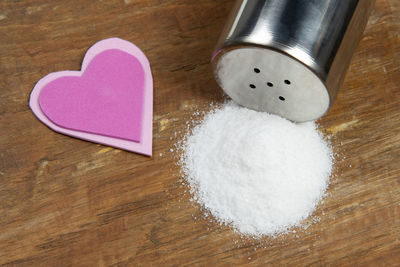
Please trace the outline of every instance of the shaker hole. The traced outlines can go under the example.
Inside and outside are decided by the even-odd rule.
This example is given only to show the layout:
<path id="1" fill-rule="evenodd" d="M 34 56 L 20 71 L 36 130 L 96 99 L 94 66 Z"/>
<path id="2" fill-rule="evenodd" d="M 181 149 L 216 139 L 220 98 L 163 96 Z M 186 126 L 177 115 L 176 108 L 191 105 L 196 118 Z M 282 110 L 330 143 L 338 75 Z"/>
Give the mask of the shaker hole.
<path id="1" fill-rule="evenodd" d="M 254 68 L 254 72 L 256 73 L 260 73 L 260 69 L 256 68 Z"/>
<path id="2" fill-rule="evenodd" d="M 253 84 L 248 85 L 251 87 L 249 88 L 255 89 L 257 87 Z"/>
<path id="3" fill-rule="evenodd" d="M 273 84 L 270 82 L 269 82 L 266 84 L 270 87 L 273 87 Z"/>
<path id="4" fill-rule="evenodd" d="M 283 96 L 279 96 L 279 98 L 281 101 L 285 101 L 285 98 Z"/>
<path id="5" fill-rule="evenodd" d="M 288 80 L 283 81 L 288 85 L 290 85 L 292 83 Z"/>

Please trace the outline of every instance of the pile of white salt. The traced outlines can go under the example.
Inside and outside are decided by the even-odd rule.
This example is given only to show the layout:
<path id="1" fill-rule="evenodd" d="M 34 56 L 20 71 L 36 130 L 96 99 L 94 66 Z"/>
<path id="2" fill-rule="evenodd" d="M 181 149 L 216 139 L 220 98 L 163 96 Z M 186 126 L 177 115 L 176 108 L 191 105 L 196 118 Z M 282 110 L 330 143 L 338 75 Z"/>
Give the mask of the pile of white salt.
<path id="1" fill-rule="evenodd" d="M 242 234 L 253 236 L 273 235 L 286 232 L 290 228 L 301 225 L 302 221 L 311 215 L 323 196 L 328 185 L 333 160 L 331 148 L 318 131 L 314 122 L 297 124 L 276 116 L 243 108 L 231 102 L 208 113 L 201 122 L 186 135 L 181 145 L 182 153 L 180 161 L 184 177 L 187 181 L 194 199 L 205 209 L 213 215 L 218 222 L 232 226 Z"/>

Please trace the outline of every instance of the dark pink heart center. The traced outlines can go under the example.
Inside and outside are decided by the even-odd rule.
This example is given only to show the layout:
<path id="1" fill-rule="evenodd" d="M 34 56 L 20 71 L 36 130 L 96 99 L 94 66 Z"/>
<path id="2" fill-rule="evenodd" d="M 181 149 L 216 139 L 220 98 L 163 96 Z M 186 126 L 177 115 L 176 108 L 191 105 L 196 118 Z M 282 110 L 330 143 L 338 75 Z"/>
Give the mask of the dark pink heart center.
<path id="1" fill-rule="evenodd" d="M 144 70 L 138 59 L 127 53 L 117 49 L 109 49 L 95 56 L 81 76 L 66 76 L 56 79 L 45 86 L 40 94 L 39 101 L 41 109 L 51 121 L 61 127 L 69 129 L 140 142 L 142 122 L 144 81 Z"/>

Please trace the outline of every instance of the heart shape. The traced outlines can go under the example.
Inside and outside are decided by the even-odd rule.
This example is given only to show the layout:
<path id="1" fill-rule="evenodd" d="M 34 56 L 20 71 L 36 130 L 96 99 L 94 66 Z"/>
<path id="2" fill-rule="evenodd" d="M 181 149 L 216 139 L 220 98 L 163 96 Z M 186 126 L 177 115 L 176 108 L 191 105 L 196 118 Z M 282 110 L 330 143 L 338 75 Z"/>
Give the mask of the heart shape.
<path id="1" fill-rule="evenodd" d="M 101 41 L 92 46 L 87 52 L 83 61 L 81 71 L 64 71 L 48 74 L 37 83 L 32 91 L 30 99 L 30 107 L 39 120 L 55 131 L 71 136 L 90 141 L 107 145 L 150 156 L 152 155 L 152 128 L 153 86 L 150 65 L 146 57 L 140 49 L 130 42 L 117 38 L 109 38 Z"/>

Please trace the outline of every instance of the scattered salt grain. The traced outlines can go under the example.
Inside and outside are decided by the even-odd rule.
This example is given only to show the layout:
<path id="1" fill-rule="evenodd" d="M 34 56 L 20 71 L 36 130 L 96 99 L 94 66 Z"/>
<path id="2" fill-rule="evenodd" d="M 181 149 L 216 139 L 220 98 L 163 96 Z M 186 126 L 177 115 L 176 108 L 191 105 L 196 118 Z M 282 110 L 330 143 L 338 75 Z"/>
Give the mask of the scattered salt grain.
<path id="1" fill-rule="evenodd" d="M 271 236 L 282 233 L 288 232 L 289 228 L 300 226 L 305 219 L 310 216 L 324 195 L 329 182 L 333 160 L 331 148 L 318 131 L 314 122 L 297 124 L 277 116 L 250 110 L 229 102 L 205 115 L 204 119 L 186 135 L 178 147 L 182 150 L 180 161 L 183 175 L 190 187 L 190 191 L 193 195 L 192 201 L 197 202 L 215 218 L 218 223 L 230 225 L 242 234 L 257 237 L 266 235 Z"/>

